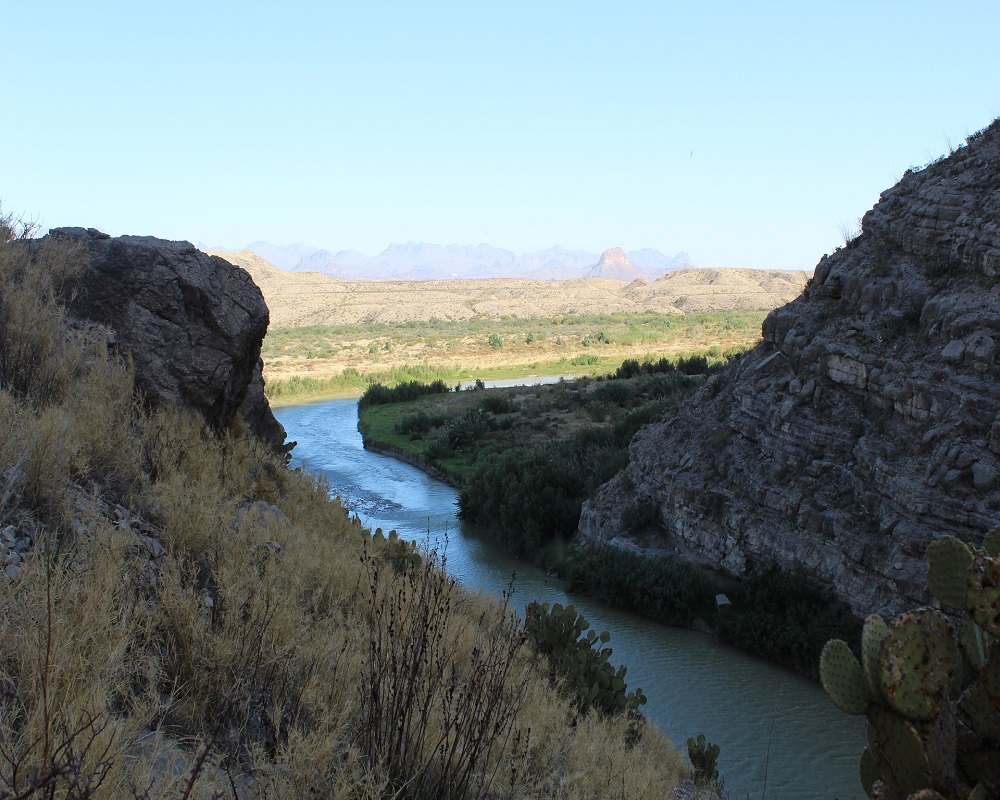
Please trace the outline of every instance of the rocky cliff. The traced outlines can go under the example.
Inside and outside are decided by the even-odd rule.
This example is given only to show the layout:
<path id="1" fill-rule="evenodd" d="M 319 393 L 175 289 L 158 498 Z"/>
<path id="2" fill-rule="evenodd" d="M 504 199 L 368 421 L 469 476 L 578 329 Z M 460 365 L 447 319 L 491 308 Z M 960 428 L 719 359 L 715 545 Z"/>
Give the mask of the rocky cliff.
<path id="1" fill-rule="evenodd" d="M 146 400 L 154 404 L 170 403 L 196 410 L 216 430 L 229 426 L 239 413 L 253 432 L 277 448 L 283 446 L 286 434 L 271 412 L 263 393 L 260 348 L 268 323 L 268 310 L 260 291 L 245 271 L 220 258 L 205 254 L 187 242 L 174 242 L 148 237 L 125 236 L 113 238 L 94 229 L 58 228 L 39 240 L 25 242 L 34 257 L 43 257 L 49 248 L 57 248 L 76 264 L 76 277 L 63 287 L 69 317 L 78 323 L 96 323 L 111 329 L 115 345 L 133 360 L 137 385 Z"/>
<path id="2" fill-rule="evenodd" d="M 677 552 L 739 575 L 753 562 L 802 569 L 859 613 L 900 610 L 926 601 L 924 552 L 928 543 L 947 533 L 977 544 L 1000 520 L 1000 366 L 997 361 L 1000 321 L 1000 126 L 999 120 L 948 157 L 904 176 L 863 218 L 861 235 L 818 264 L 801 297 L 770 314 L 763 325 L 763 343 L 710 381 L 676 414 L 643 430 L 632 443 L 628 468 L 583 507 L 580 536 L 635 544 L 659 552 Z M 639 505 L 658 510 L 655 523 L 645 530 L 628 530 L 623 520 L 643 517 L 626 511 Z"/>

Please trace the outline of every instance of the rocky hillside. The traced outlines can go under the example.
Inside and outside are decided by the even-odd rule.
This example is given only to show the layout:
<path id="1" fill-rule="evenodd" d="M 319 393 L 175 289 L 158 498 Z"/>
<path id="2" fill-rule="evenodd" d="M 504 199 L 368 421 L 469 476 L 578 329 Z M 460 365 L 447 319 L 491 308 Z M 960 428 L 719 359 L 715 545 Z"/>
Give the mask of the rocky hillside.
<path id="1" fill-rule="evenodd" d="M 1000 366 L 997 362 L 1000 316 L 1000 120 L 946 158 L 917 171 L 910 171 L 864 216 L 861 235 L 821 262 L 801 297 L 770 314 L 763 325 L 763 343 L 711 381 L 677 414 L 642 431 L 632 443 L 629 467 L 584 507 L 579 529 L 584 537 L 634 543 L 660 552 L 678 552 L 739 575 L 753 563 L 801 568 L 860 614 L 879 610 L 893 612 L 926 601 L 924 550 L 930 541 L 948 533 L 977 544 L 1000 520 Z M 647 517 L 627 512 L 638 507 L 656 510 L 654 523 L 644 530 L 627 530 L 623 520 Z"/>

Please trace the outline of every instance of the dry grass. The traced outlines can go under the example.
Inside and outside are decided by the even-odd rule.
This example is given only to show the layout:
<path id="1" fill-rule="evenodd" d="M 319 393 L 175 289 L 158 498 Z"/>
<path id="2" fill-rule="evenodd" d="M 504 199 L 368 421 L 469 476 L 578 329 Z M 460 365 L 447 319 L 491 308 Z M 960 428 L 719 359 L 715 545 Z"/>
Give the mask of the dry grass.
<path id="1" fill-rule="evenodd" d="M 679 756 L 654 728 L 629 746 L 626 719 L 576 718 L 522 644 L 520 626 L 500 605 L 457 588 L 429 560 L 420 569 L 396 570 L 317 478 L 294 472 L 238 427 L 217 438 L 192 416 L 172 409 L 148 412 L 134 398 L 131 366 L 109 351 L 101 331 L 67 332 L 57 287 L 71 264 L 29 264 L 18 247 L 0 245 L 0 522 L 33 542 L 14 580 L 0 580 L 0 794 L 9 797 L 287 797 L 663 797 L 686 771 Z"/>

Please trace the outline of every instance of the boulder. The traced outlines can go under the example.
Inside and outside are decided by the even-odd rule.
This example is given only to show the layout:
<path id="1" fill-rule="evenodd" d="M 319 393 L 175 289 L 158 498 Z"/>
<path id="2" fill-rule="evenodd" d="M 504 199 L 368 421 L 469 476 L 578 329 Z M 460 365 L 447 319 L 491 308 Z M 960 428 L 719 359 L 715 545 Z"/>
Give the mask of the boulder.
<path id="1" fill-rule="evenodd" d="M 69 316 L 112 328 L 119 351 L 129 354 L 134 364 L 137 387 L 152 405 L 171 403 L 197 411 L 215 431 L 228 427 L 239 413 L 253 432 L 276 448 L 284 446 L 285 432 L 273 415 L 264 396 L 259 350 L 270 318 L 262 294 L 245 271 L 216 256 L 208 256 L 189 243 L 134 236 L 111 237 L 95 229 L 57 228 L 44 237 L 26 244 L 35 254 L 49 247 L 61 247 L 83 262 L 79 276 L 64 292 Z"/>

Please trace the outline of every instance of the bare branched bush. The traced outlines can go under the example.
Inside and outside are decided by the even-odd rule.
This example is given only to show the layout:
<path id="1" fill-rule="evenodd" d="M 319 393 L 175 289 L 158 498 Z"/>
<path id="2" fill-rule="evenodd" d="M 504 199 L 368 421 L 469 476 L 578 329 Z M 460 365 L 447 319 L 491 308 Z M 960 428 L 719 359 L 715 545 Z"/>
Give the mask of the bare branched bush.
<path id="1" fill-rule="evenodd" d="M 366 553 L 363 560 L 369 582 L 364 597 L 372 625 L 366 681 L 363 685 L 361 741 L 368 764 L 384 768 L 407 797 L 487 797 L 494 794 L 497 777 L 509 778 L 509 771 L 500 768 L 525 747 L 528 733 L 517 726 L 524 691 L 510 682 L 523 637 L 520 623 L 504 602 L 491 616 L 483 615 L 476 626 L 459 627 L 451 606 L 458 593 L 455 582 L 433 561 L 397 572 Z"/>

